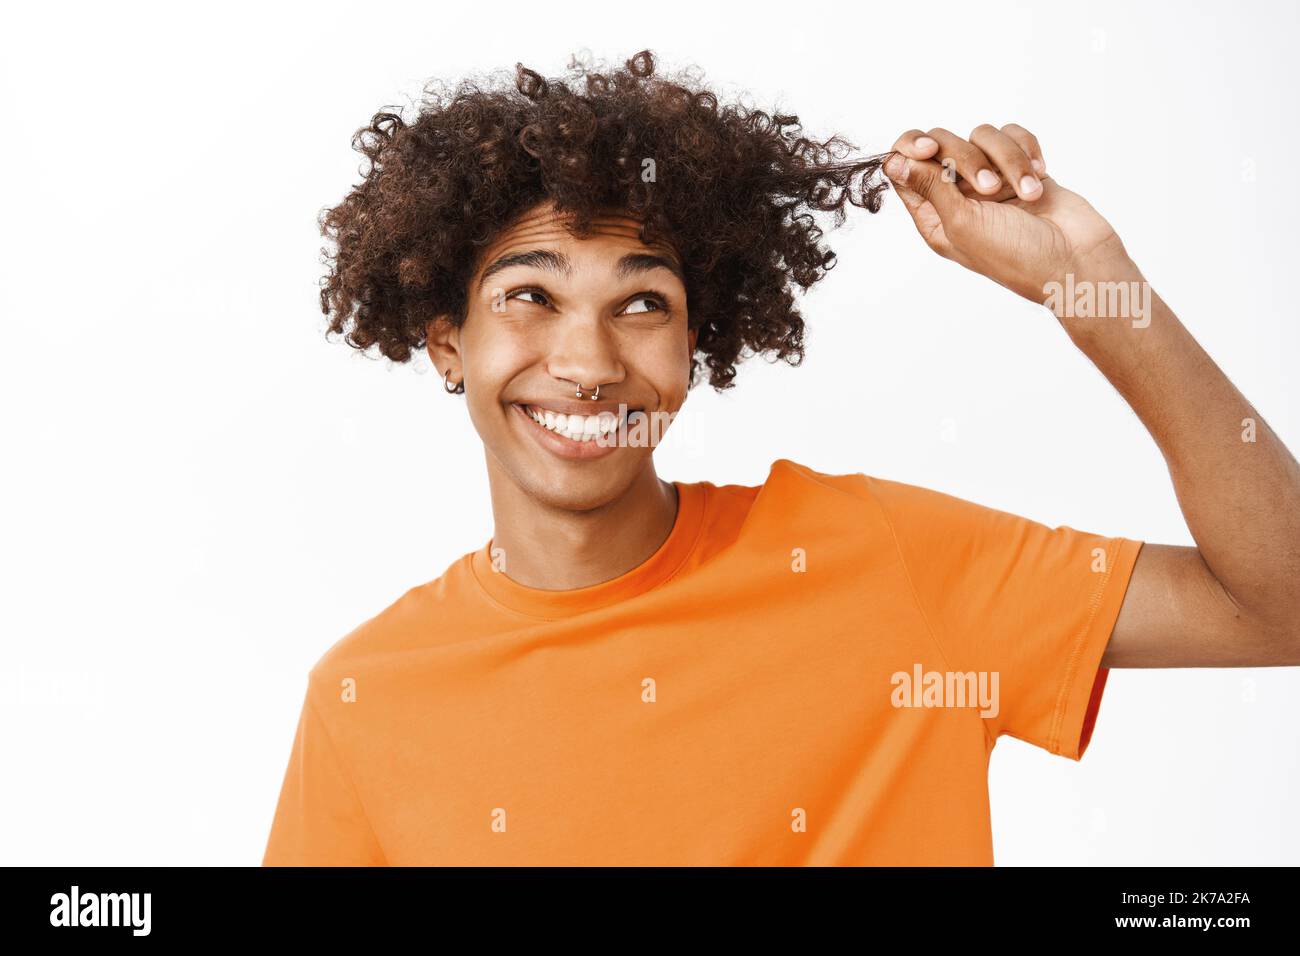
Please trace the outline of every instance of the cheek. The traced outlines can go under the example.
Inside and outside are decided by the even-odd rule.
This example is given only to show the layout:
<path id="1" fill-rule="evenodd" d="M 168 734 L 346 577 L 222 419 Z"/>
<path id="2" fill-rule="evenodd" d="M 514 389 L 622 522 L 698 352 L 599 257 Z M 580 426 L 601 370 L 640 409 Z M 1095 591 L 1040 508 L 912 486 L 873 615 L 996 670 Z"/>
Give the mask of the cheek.
<path id="1" fill-rule="evenodd" d="M 690 358 L 685 349 L 675 350 L 639 356 L 636 367 L 639 373 L 651 383 L 665 406 L 679 406 L 687 394 L 687 380 L 690 368 Z"/>
<path id="2" fill-rule="evenodd" d="M 471 422 L 482 440 L 491 443 L 494 435 L 502 433 L 510 424 L 502 415 L 512 412 L 507 403 L 511 386 L 529 366 L 529 353 L 517 338 L 495 330 L 485 333 L 481 322 L 471 333 L 468 322 L 461 339 L 462 355 L 467 392 L 464 397 Z"/>
<path id="3" fill-rule="evenodd" d="M 499 393 L 536 360 L 536 348 L 524 336 L 513 334 L 504 329 L 489 329 L 486 322 L 478 322 L 470 334 L 468 323 L 461 342 L 467 377 L 482 400 L 491 403 L 501 400 Z"/>

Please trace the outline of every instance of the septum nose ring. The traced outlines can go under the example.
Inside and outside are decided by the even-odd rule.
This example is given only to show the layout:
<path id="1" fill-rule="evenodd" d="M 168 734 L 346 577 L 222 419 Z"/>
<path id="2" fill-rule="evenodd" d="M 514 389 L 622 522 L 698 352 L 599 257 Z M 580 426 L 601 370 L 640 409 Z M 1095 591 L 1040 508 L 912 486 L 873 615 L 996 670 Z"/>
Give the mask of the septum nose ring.
<path id="1" fill-rule="evenodd" d="M 600 385 L 597 385 L 593 394 L 589 397 L 593 400 L 598 399 Z M 582 396 L 583 387 L 576 382 L 577 386 L 576 397 L 581 398 Z"/>

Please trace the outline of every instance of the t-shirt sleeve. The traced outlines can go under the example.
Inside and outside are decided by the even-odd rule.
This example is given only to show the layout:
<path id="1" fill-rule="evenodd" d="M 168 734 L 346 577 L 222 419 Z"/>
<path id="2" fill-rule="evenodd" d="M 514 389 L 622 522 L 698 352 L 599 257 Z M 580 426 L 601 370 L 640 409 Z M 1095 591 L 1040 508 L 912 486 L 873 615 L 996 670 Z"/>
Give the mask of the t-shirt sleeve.
<path id="1" fill-rule="evenodd" d="M 263 860 L 262 866 L 384 866 L 384 857 L 351 778 L 334 745 L 309 681 Z"/>
<path id="2" fill-rule="evenodd" d="M 993 739 L 1005 734 L 1078 761 L 1089 744 L 1109 671 L 1099 665 L 1119 612 L 1142 541 L 1118 537 L 1107 537 L 1062 526 L 1056 528 L 929 489 L 870 477 L 867 483 L 887 517 L 916 599 L 949 669 L 962 673 L 985 671 L 997 675 L 997 713 L 983 718 Z"/>

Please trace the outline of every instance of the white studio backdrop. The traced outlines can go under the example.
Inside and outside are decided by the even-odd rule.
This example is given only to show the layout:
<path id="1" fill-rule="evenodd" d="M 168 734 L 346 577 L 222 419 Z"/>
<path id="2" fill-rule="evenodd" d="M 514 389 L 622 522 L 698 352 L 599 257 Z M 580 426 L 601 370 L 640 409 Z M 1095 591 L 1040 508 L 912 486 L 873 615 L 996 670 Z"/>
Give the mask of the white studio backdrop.
<path id="1" fill-rule="evenodd" d="M 1297 249 L 1297 10 L 1294 3 L 933 3 L 921 10 L 841 3 L 808 8 L 801 22 L 783 4 L 566 4 L 562 11 L 512 1 L 485 5 L 386 4 L 26 5 L 9 10 L 2 40 L 4 215 L 0 570 L 0 863 L 50 865 L 246 865 L 260 863 L 310 666 L 334 641 L 492 534 L 481 447 L 462 405 L 426 367 L 392 366 L 322 338 L 318 214 L 355 184 L 362 160 L 348 140 L 383 105 L 411 110 L 424 82 L 525 65 L 558 76 L 576 51 L 615 63 L 649 47 L 667 70 L 694 65 L 723 95 L 798 114 L 810 136 L 842 135 L 866 152 L 885 151 L 904 129 L 1021 123 L 1040 137 L 1050 172 L 1108 216 L 1154 287 L 1293 450 L 1300 450 L 1300 339 L 1291 292 Z M 727 395 L 700 384 L 655 460 L 663 478 L 757 484 L 778 456 L 831 472 L 863 471 L 944 491 L 1048 523 L 1172 544 L 1191 544 L 1160 453 L 1132 412 L 1046 312 L 930 253 L 892 193 L 877 216 L 858 210 L 826 239 L 840 261 L 801 304 L 810 329 L 802 368 L 748 361 Z M 1091 747 L 1079 764 L 1004 737 L 993 753 L 991 783 L 997 864 L 1294 864 L 1300 861 L 1300 669 L 1113 670 Z"/>

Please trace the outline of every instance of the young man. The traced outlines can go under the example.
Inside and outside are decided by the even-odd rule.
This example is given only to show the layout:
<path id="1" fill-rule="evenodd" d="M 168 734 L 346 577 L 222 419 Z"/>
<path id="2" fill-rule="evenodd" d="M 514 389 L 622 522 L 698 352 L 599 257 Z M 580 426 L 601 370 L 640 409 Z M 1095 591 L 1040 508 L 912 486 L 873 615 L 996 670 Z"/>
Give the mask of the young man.
<path id="1" fill-rule="evenodd" d="M 788 130 L 798 119 L 719 107 L 711 95 L 653 77 L 653 58 L 642 52 L 614 75 L 589 74 L 583 95 L 519 67 L 517 95 L 465 86 L 410 125 L 381 113 L 370 128 L 368 177 L 324 223 L 340 246 L 321 302 L 352 345 L 402 360 L 424 347 L 452 393 L 461 394 L 484 446 L 494 519 L 492 538 L 334 644 L 313 667 L 264 860 L 265 865 L 992 864 L 987 765 L 997 737 L 1011 735 L 1077 761 L 1087 748 L 1110 667 L 1264 666 L 1300 664 L 1300 469 L 1280 441 L 1146 284 L 1111 228 L 1083 199 L 1051 180 L 1038 141 L 1020 126 L 980 126 L 965 140 L 941 129 L 903 134 L 884 167 L 930 248 L 1053 310 L 1069 336 L 1128 400 L 1164 453 L 1197 548 L 1165 546 L 1047 526 L 944 494 L 859 473 L 833 476 L 778 458 L 761 486 L 663 481 L 653 467 L 657 428 L 683 405 L 702 354 L 715 387 L 728 388 L 741 350 L 800 356 L 802 323 L 788 287 L 815 283 L 831 260 L 806 209 L 879 208 L 881 157 L 849 164 Z"/>

